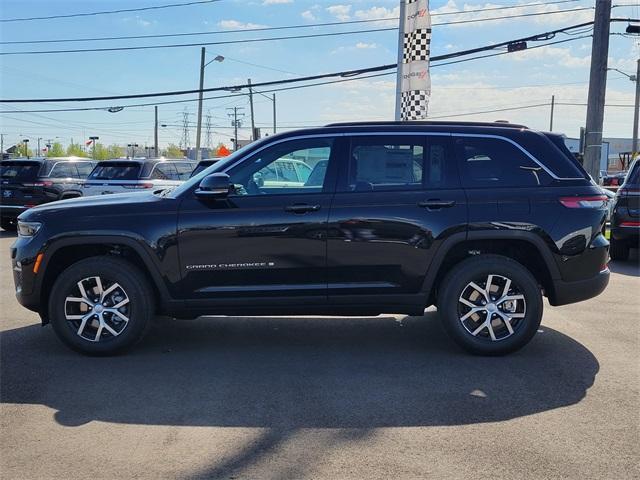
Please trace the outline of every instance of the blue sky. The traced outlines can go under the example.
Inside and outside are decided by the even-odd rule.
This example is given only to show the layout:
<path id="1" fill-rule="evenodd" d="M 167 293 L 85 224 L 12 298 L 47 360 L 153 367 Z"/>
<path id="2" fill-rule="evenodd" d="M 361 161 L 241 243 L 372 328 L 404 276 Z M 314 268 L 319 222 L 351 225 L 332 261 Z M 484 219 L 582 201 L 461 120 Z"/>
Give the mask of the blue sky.
<path id="1" fill-rule="evenodd" d="M 398 0 L 355 1 L 281 0 L 225 0 L 215 3 L 158 10 L 98 16 L 2 24 L 1 41 L 212 31 L 231 31 L 243 28 L 396 17 Z M 555 94 L 556 102 L 582 103 L 586 101 L 591 38 L 499 57 L 433 68 L 430 114 L 436 117 L 545 103 Z M 121 52 L 0 56 L 1 90 L 3 98 L 65 97 L 134 93 L 197 88 L 200 47 Z M 214 62 L 206 68 L 205 87 L 244 83 L 249 77 L 256 82 L 392 63 L 396 61 L 397 33 L 393 31 L 308 39 L 212 46 L 206 48 L 209 60 L 218 54 L 227 57 L 223 63 Z M 277 93 L 278 123 L 281 128 L 346 120 L 377 120 L 393 118 L 395 77 L 389 76 Z M 101 142 L 124 144 L 134 141 L 142 145 L 153 143 L 153 107 L 131 107 L 119 112 L 56 112 L 33 114 L 12 113 L 0 115 L 0 129 L 5 135 L 5 146 L 22 138 L 55 138 L 67 145 L 72 137 L 77 142 L 98 134 Z M 433 27 L 432 55 L 437 55 L 529 35 L 592 19 L 593 9 L 582 11 L 496 21 Z M 0 9 L 0 18 L 51 15 L 148 6 L 179 2 L 172 0 L 103 1 L 3 0 Z M 197 37 L 39 45 L 2 45 L 2 52 L 45 48 L 79 48 L 242 39 L 272 36 L 385 27 L 380 23 L 275 32 L 237 33 Z M 212 116 L 213 142 L 226 141 L 232 136 L 226 108 L 243 107 L 248 127 L 248 98 L 241 97 L 205 101 L 204 111 Z M 505 119 L 548 130 L 549 106 L 450 118 L 460 120 L 488 120 Z M 180 125 L 185 107 L 193 122 L 197 102 L 160 106 L 160 122 L 170 125 L 160 130 L 160 145 L 180 142 Z M 610 50 L 610 66 L 633 74 L 640 51 L 636 39 L 612 34 Z M 435 16 L 434 23 L 593 6 L 593 2 L 578 1 L 557 5 L 542 5 L 512 10 Z M 584 120 L 587 107 L 557 105 L 553 129 L 575 137 Z M 630 137 L 633 108 L 609 106 L 606 110 L 604 132 L 607 136 Z M 431 2 L 432 14 L 529 3 L 533 0 L 498 0 L 494 2 L 441 0 Z M 618 72 L 608 73 L 607 103 L 632 105 L 635 85 Z M 255 116 L 258 127 L 271 131 L 271 101 L 257 95 Z M 614 8 L 613 17 L 640 17 L 639 0 L 620 0 L 632 6 Z M 3 104 L 1 110 L 74 107 L 79 104 Z M 612 32 L 624 32 L 625 23 L 612 26 Z M 248 138 L 248 129 L 241 129 L 239 138 Z M 195 129 L 190 129 L 191 143 L 195 142 Z"/>

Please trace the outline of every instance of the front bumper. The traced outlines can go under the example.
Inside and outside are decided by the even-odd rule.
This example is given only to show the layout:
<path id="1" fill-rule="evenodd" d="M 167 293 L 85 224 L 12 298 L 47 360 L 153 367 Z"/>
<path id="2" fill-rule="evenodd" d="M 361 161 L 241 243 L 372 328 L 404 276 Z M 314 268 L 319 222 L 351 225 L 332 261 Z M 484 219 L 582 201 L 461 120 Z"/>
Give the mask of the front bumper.
<path id="1" fill-rule="evenodd" d="M 610 271 L 606 268 L 593 277 L 585 280 L 571 281 L 570 282 L 557 279 L 553 281 L 553 294 L 549 296 L 549 301 L 551 305 L 556 306 L 574 303 L 586 300 L 594 297 L 603 292 L 609 283 Z"/>

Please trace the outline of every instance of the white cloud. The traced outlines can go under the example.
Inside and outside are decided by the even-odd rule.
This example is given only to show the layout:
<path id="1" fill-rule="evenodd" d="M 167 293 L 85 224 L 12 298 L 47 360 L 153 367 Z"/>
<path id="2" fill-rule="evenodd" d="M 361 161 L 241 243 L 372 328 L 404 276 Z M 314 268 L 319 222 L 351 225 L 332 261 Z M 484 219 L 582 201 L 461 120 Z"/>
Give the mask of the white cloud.
<path id="1" fill-rule="evenodd" d="M 267 6 L 267 5 L 284 4 L 288 4 L 293 3 L 293 0 L 263 0 L 263 1 L 262 5 Z"/>
<path id="2" fill-rule="evenodd" d="M 576 56 L 572 54 L 570 48 L 563 48 L 550 46 L 513 53 L 507 56 L 509 59 L 517 61 L 530 61 L 534 60 L 546 67 L 558 67 L 577 68 L 588 67 L 590 64 L 590 55 L 582 56 Z"/>
<path id="3" fill-rule="evenodd" d="M 327 11 L 341 21 L 346 21 L 350 19 L 350 15 L 351 5 L 343 5 L 339 4 L 337 5 L 333 5 L 326 8 Z"/>
<path id="4" fill-rule="evenodd" d="M 262 28 L 266 27 L 266 25 L 251 23 L 246 23 L 235 20 L 222 20 L 218 22 L 218 26 L 222 28 L 230 30 L 249 29 Z"/>
<path id="5" fill-rule="evenodd" d="M 392 8 L 378 7 L 372 7 L 366 10 L 357 10 L 354 14 L 355 17 L 360 20 L 376 20 L 390 18 L 395 18 L 399 17 L 399 7 Z M 384 21 L 376 22 L 376 25 L 392 25 L 397 26 L 399 20 L 390 20 Z"/>
<path id="6" fill-rule="evenodd" d="M 312 21 L 316 20 L 316 16 L 313 14 L 311 10 L 307 10 L 301 13 L 301 17 L 306 20 Z"/>
<path id="7" fill-rule="evenodd" d="M 341 46 L 331 51 L 330 54 L 333 55 L 344 52 L 353 52 L 357 50 L 362 50 L 375 49 L 380 46 L 376 43 L 359 42 L 354 45 L 350 46 Z"/>
<path id="8" fill-rule="evenodd" d="M 126 17 L 122 20 L 125 22 L 134 22 L 139 26 L 144 28 L 157 24 L 157 20 L 147 20 L 137 15 L 134 17 Z"/>
<path id="9" fill-rule="evenodd" d="M 359 42 L 354 46 L 358 49 L 374 49 L 378 47 L 379 46 L 375 43 L 371 43 Z"/>

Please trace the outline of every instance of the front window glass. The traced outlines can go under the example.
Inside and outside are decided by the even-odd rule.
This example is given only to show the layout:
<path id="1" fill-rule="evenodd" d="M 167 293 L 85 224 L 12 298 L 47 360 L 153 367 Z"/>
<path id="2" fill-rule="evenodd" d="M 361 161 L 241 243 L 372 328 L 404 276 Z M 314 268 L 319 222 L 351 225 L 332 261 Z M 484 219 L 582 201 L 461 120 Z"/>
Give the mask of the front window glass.
<path id="1" fill-rule="evenodd" d="M 230 172 L 231 182 L 235 185 L 236 195 L 289 194 L 312 193 L 321 192 L 323 187 L 326 174 L 326 165 L 329 160 L 334 139 L 326 138 L 312 138 L 284 142 L 271 146 L 251 157 Z M 317 173 L 312 179 L 311 172 L 319 165 Z M 309 175 L 299 175 L 297 171 L 306 171 Z"/>

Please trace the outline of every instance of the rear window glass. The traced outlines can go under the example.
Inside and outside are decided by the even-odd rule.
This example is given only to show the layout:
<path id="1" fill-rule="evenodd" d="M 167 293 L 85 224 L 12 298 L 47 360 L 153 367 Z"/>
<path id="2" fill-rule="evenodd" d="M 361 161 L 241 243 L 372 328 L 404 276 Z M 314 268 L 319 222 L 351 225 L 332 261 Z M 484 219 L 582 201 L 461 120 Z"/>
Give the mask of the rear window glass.
<path id="1" fill-rule="evenodd" d="M 88 179 L 101 180 L 138 180 L 141 167 L 139 163 L 133 162 L 110 162 L 107 164 L 98 164 L 90 175 Z"/>
<path id="2" fill-rule="evenodd" d="M 20 162 L 2 161 L 0 164 L 0 178 L 17 180 L 32 179 L 37 177 L 41 166 L 40 162 Z"/>

